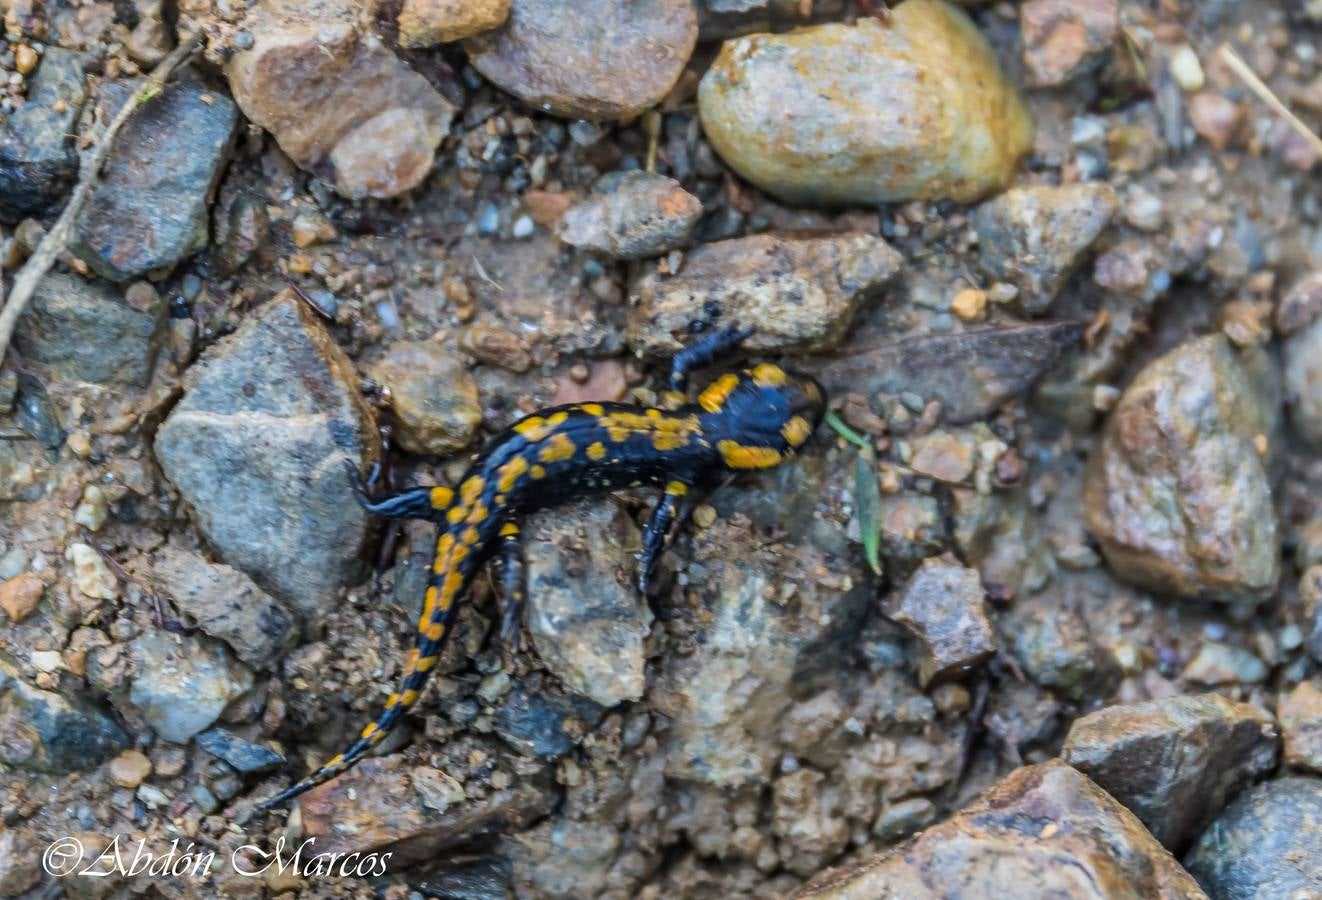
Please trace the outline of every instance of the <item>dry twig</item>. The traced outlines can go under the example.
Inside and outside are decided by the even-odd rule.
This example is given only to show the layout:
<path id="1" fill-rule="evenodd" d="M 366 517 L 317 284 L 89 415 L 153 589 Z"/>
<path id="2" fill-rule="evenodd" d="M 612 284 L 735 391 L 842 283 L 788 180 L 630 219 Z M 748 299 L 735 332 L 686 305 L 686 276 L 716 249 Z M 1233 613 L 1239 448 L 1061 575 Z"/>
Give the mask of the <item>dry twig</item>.
<path id="1" fill-rule="evenodd" d="M 1318 156 L 1322 158 L 1322 139 L 1291 111 L 1279 98 L 1256 74 L 1229 44 L 1222 44 L 1218 50 L 1218 55 L 1245 84 L 1265 103 L 1269 106 L 1309 143 Z"/>
<path id="2" fill-rule="evenodd" d="M 138 108 L 161 92 L 166 81 L 173 72 L 189 60 L 198 47 L 200 35 L 194 35 L 183 42 L 158 65 L 143 85 L 124 105 L 109 123 L 101 137 L 83 162 L 78 181 L 60 217 L 39 243 L 32 255 L 18 271 L 0 314 L 0 363 L 3 360 L 18 321 L 40 281 L 66 247 L 75 222 L 97 180 L 118 132 Z"/>

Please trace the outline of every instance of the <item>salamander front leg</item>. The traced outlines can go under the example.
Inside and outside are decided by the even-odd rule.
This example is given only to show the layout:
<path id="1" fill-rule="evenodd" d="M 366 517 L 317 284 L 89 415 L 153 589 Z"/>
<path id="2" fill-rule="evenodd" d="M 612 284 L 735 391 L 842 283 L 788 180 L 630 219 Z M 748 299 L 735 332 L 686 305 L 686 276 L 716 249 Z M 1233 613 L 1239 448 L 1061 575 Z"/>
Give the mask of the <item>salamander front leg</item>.
<path id="1" fill-rule="evenodd" d="M 638 568 L 636 585 L 640 593 L 646 595 L 658 558 L 665 545 L 678 514 L 679 504 L 688 491 L 688 485 L 679 481 L 671 481 L 666 486 L 664 494 L 652 514 L 644 533 Z"/>
<path id="2" fill-rule="evenodd" d="M 693 371 L 710 365 L 719 358 L 727 354 L 736 348 L 754 332 L 754 328 L 742 328 L 736 322 L 706 336 L 676 353 L 671 362 L 671 369 L 667 386 L 670 392 L 682 394 L 687 391 L 689 374 Z"/>
<path id="3" fill-rule="evenodd" d="M 373 500 L 369 495 L 369 484 L 364 482 L 353 462 L 346 458 L 345 467 L 350 476 L 352 490 L 357 501 L 368 513 L 385 518 L 405 519 L 414 518 L 436 520 L 437 514 L 449 506 L 453 496 L 453 490 L 443 486 L 415 488 L 380 500 Z"/>
<path id="4" fill-rule="evenodd" d="M 502 526 L 500 534 L 500 550 L 502 569 L 501 623 L 499 637 L 504 648 L 513 653 L 522 651 L 522 622 L 526 588 L 526 563 L 520 541 L 520 531 L 518 525 L 508 521 Z"/>

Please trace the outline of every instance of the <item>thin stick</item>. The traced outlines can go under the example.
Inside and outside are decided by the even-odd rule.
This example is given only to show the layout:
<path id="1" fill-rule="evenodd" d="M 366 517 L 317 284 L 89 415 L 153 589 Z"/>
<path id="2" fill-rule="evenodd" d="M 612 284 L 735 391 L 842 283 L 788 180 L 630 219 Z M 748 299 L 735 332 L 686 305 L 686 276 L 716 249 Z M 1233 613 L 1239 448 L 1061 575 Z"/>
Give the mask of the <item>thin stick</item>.
<path id="1" fill-rule="evenodd" d="M 190 59 L 198 47 L 200 35 L 193 35 L 182 43 L 158 65 L 140 89 L 128 99 L 111 121 L 83 164 L 78 181 L 60 217 L 39 243 L 32 255 L 18 271 L 4 306 L 0 311 L 0 363 L 4 358 L 17 323 L 37 286 L 66 246 L 76 220 L 97 181 L 117 133 L 139 107 L 160 93 L 167 78 L 178 68 Z"/>
<path id="2" fill-rule="evenodd" d="M 1218 55 L 1245 83 L 1258 97 L 1279 115 L 1298 133 L 1307 140 L 1317 155 L 1322 158 L 1322 139 L 1294 114 L 1287 107 L 1256 74 L 1228 43 L 1218 47 Z"/>

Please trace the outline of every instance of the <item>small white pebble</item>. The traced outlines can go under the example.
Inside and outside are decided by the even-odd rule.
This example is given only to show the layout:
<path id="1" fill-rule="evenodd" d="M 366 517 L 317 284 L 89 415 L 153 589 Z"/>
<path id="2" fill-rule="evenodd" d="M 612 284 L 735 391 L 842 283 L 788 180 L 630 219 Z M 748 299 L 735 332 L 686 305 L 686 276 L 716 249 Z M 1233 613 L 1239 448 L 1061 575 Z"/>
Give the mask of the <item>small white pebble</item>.
<path id="1" fill-rule="evenodd" d="M 1169 61 L 1169 70 L 1171 75 L 1183 91 L 1190 92 L 1195 92 L 1202 89 L 1205 84 L 1205 75 L 1199 59 L 1195 51 L 1189 45 L 1180 45 L 1174 52 Z"/>
<path id="2" fill-rule="evenodd" d="M 59 651 L 48 650 L 46 651 L 34 651 L 30 653 L 29 658 L 34 668 L 41 672 L 50 673 L 56 672 L 62 667 L 63 661 Z"/>
<path id="3" fill-rule="evenodd" d="M 1094 410 L 1105 413 L 1114 407 L 1121 394 L 1119 389 L 1111 385 L 1098 385 L 1093 389 L 1092 403 Z"/>
<path id="4" fill-rule="evenodd" d="M 99 531 L 108 517 L 107 501 L 104 493 L 101 488 L 95 485 L 88 485 L 85 489 L 80 503 L 74 512 L 74 522 L 93 532 Z"/>
<path id="5" fill-rule="evenodd" d="M 529 237 L 534 233 L 535 224 L 530 216 L 522 215 L 513 223 L 512 232 L 513 237 L 520 239 Z"/>

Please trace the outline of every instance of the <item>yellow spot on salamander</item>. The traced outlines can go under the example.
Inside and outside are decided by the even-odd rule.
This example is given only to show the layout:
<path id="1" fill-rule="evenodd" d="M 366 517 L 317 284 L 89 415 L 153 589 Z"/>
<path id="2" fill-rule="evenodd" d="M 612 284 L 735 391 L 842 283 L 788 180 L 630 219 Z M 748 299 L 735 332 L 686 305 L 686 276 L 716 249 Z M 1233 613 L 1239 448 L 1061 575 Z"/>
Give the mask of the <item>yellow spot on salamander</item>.
<path id="1" fill-rule="evenodd" d="M 584 403 L 578 408 L 583 412 L 593 416 L 601 416 L 604 411 L 604 407 L 598 403 Z"/>
<path id="2" fill-rule="evenodd" d="M 513 430 L 517 433 L 532 440 L 531 434 L 540 431 L 546 427 L 545 421 L 541 416 L 533 415 L 525 418 L 513 426 Z"/>
<path id="3" fill-rule="evenodd" d="M 763 363 L 754 367 L 751 371 L 754 380 L 760 387 L 780 387 L 786 384 L 787 377 L 784 371 L 777 366 L 769 363 Z"/>
<path id="4" fill-rule="evenodd" d="M 473 475 L 464 481 L 460 487 L 461 496 L 465 504 L 472 504 L 481 493 L 485 485 L 485 481 L 481 475 Z"/>
<path id="5" fill-rule="evenodd" d="M 439 641 L 444 634 L 445 626 L 439 622 L 428 627 L 424 633 L 427 639 L 433 641 Z"/>
<path id="6" fill-rule="evenodd" d="M 426 672 L 432 669 L 438 661 L 439 657 L 434 655 L 420 658 L 417 663 L 414 669 L 415 672 Z"/>
<path id="7" fill-rule="evenodd" d="M 450 488 L 443 486 L 436 486 L 431 489 L 429 497 L 432 508 L 438 510 L 448 507 L 453 499 L 454 493 Z"/>
<path id="8" fill-rule="evenodd" d="M 378 726 L 375 722 L 368 724 L 362 731 L 360 736 L 364 739 L 370 739 L 377 730 Z"/>
<path id="9" fill-rule="evenodd" d="M 393 693 L 388 697 L 385 705 L 387 709 L 393 708 L 398 703 L 399 699 L 398 693 Z"/>
<path id="10" fill-rule="evenodd" d="M 468 509 L 463 505 L 456 505 L 449 508 L 447 515 L 447 520 L 452 524 L 456 524 L 464 519 L 468 514 Z"/>
<path id="11" fill-rule="evenodd" d="M 530 476 L 535 480 L 539 480 L 546 476 L 546 472 L 545 468 L 539 465 L 533 465 L 529 472 Z"/>
<path id="12" fill-rule="evenodd" d="M 797 447 L 805 443 L 811 434 L 812 428 L 809 422 L 801 416 L 793 416 L 781 427 L 781 433 L 792 447 Z"/>
<path id="13" fill-rule="evenodd" d="M 606 429 L 611 442 L 622 443 L 634 434 L 650 438 L 655 445 L 672 449 L 685 444 L 690 438 L 701 431 L 700 424 L 695 416 L 666 415 L 659 410 L 649 410 L 647 414 L 619 411 L 602 416 L 600 424 Z"/>
<path id="14" fill-rule="evenodd" d="M 488 513 L 488 509 L 486 505 L 479 500 L 473 507 L 466 519 L 469 524 L 476 524 L 486 520 Z"/>
<path id="15" fill-rule="evenodd" d="M 464 545 L 473 546 L 477 541 L 478 537 L 478 533 L 475 527 L 469 524 L 460 535 L 460 539 Z"/>
<path id="16" fill-rule="evenodd" d="M 550 426 L 555 427 L 565 422 L 569 417 L 568 412 L 562 410 L 553 414 L 546 419 L 546 423 Z"/>
<path id="17" fill-rule="evenodd" d="M 722 440 L 717 442 L 717 448 L 727 466 L 733 469 L 760 469 L 773 467 L 781 462 L 781 454 L 773 448 L 749 446 L 730 440 Z"/>
<path id="18" fill-rule="evenodd" d="M 558 433 L 553 435 L 539 451 L 538 457 L 542 462 L 551 463 L 571 459 L 575 450 L 575 443 L 565 433 Z"/>
<path id="19" fill-rule="evenodd" d="M 702 391 L 699 397 L 698 403 L 707 413 L 715 413 L 721 410 L 731 393 L 738 387 L 740 380 L 738 376 L 732 373 L 727 373 L 719 378 Z"/>
<path id="20" fill-rule="evenodd" d="M 519 534 L 520 529 L 518 525 L 512 522 L 503 523 L 499 533 L 502 536 L 506 537 Z"/>
<path id="21" fill-rule="evenodd" d="M 401 698 L 401 703 L 406 706 L 410 706 L 415 703 L 418 697 L 418 691 L 409 689 L 404 692 Z"/>
<path id="22" fill-rule="evenodd" d="M 591 444 L 587 449 L 586 453 L 589 459 L 593 461 L 599 461 L 606 456 L 606 447 L 602 442 L 598 441 Z"/>
<path id="23" fill-rule="evenodd" d="M 515 457 L 499 467 L 497 488 L 502 493 L 507 493 L 517 484 L 519 479 L 529 469 L 529 462 L 521 455 Z"/>
<path id="24" fill-rule="evenodd" d="M 682 497 L 686 495 L 688 491 L 688 486 L 682 482 L 678 481 L 670 481 L 665 488 L 665 493 L 671 496 Z"/>

